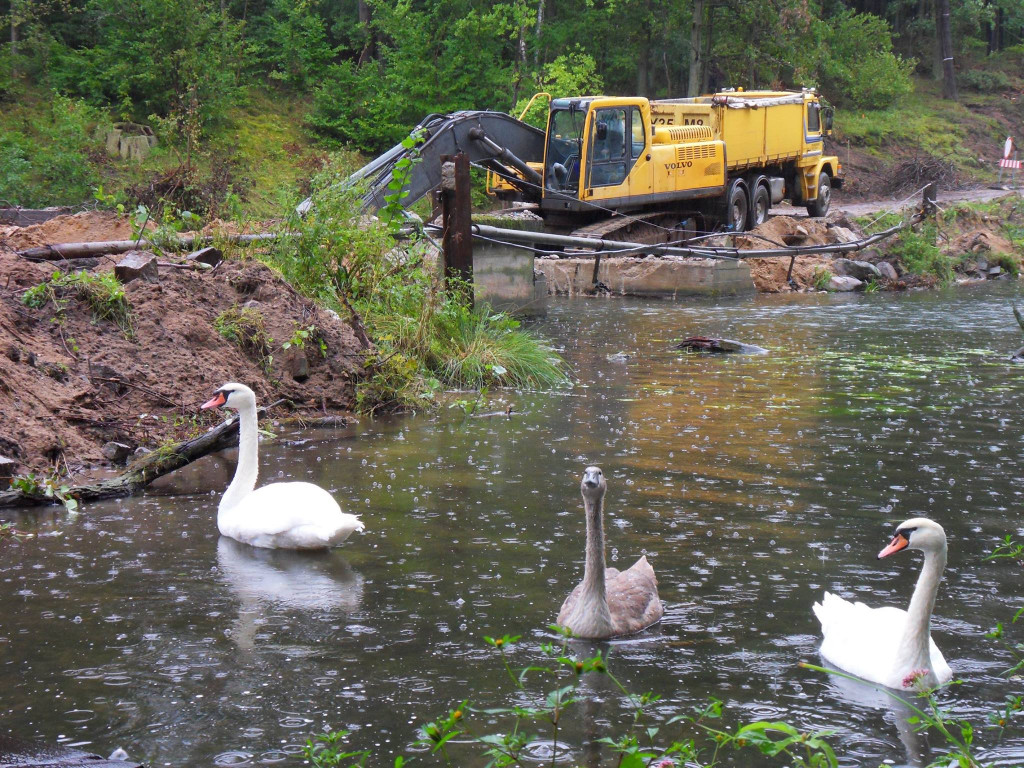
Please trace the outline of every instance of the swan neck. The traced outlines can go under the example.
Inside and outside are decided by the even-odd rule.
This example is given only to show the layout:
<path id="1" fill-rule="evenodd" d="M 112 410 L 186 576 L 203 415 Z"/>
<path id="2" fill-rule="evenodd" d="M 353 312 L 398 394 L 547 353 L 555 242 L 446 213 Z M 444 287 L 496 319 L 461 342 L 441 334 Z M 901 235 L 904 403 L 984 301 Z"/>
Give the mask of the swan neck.
<path id="1" fill-rule="evenodd" d="M 933 611 L 939 585 L 946 562 L 947 554 L 945 545 L 938 549 L 925 551 L 923 565 L 907 611 L 907 618 L 902 647 L 905 661 L 915 669 L 931 669 L 930 652 L 930 621 Z"/>
<path id="2" fill-rule="evenodd" d="M 591 599 L 595 598 L 606 603 L 605 578 L 605 564 L 603 517 L 603 496 L 593 501 L 584 496 L 584 502 L 586 514 L 586 554 L 583 584 L 583 592 Z"/>
<path id="3" fill-rule="evenodd" d="M 233 479 L 221 500 L 219 510 L 224 511 L 233 508 L 254 490 L 258 475 L 258 436 L 257 415 L 255 405 L 244 404 L 238 409 L 239 429 L 239 450 L 237 467 Z"/>

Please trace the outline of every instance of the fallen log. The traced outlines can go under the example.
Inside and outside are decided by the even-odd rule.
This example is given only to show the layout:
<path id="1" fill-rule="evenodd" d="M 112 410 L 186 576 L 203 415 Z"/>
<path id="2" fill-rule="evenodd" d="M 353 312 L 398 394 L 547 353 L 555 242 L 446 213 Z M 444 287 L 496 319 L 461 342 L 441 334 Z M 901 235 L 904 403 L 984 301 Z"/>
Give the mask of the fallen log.
<path id="1" fill-rule="evenodd" d="M 42 261 L 60 261 L 122 253 L 134 250 L 153 250 L 155 246 L 144 239 L 68 243 L 39 246 L 17 251 L 18 255 L 26 259 Z M 261 234 L 208 236 L 178 236 L 177 241 L 177 250 L 191 250 L 197 245 L 208 245 L 217 240 L 243 245 L 276 240 L 283 235 L 276 233 L 259 233 Z"/>
<path id="2" fill-rule="evenodd" d="M 80 501 L 92 501 L 133 495 L 158 478 L 183 467 L 209 454 L 238 445 L 238 416 L 195 438 L 159 448 L 143 456 L 128 467 L 122 474 L 90 484 L 84 484 L 70 487 L 64 496 Z M 38 493 L 29 493 L 16 489 L 0 492 L 0 508 L 53 505 L 64 503 L 58 498 Z M 282 399 L 258 410 L 258 414 L 263 415 L 271 409 L 287 401 Z"/>
<path id="3" fill-rule="evenodd" d="M 760 355 L 768 354 L 768 350 L 759 346 L 746 344 L 735 340 L 696 336 L 690 337 L 675 345 L 674 348 L 690 351 L 713 353 L 730 353 Z"/>

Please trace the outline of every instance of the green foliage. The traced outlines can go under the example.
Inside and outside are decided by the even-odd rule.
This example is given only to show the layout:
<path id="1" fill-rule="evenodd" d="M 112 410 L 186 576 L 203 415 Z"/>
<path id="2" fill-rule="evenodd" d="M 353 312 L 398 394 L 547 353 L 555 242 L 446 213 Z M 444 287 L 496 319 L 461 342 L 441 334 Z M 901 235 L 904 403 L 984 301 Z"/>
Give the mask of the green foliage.
<path id="1" fill-rule="evenodd" d="M 89 153 L 99 148 L 101 142 L 93 137 L 108 123 L 103 115 L 83 102 L 52 92 L 48 108 L 40 111 L 32 122 L 17 120 L 0 120 L 0 200 L 27 207 L 40 207 L 59 202 L 80 202 L 89 198 L 91 190 L 99 183 L 98 170 L 89 160 Z"/>
<path id="2" fill-rule="evenodd" d="M 265 12 L 255 18 L 255 22 L 247 32 L 252 39 L 246 51 L 247 58 L 260 62 L 268 71 L 269 77 L 297 89 L 307 89 L 317 81 L 323 69 L 329 65 L 336 52 L 327 39 L 327 18 L 319 13 L 316 4 L 308 0 L 272 0 Z"/>
<path id="3" fill-rule="evenodd" d="M 971 69 L 958 71 L 957 78 L 958 85 L 963 89 L 986 93 L 994 93 L 1013 89 L 1013 83 L 1006 74 L 998 70 L 984 70 Z"/>
<path id="4" fill-rule="evenodd" d="M 888 249 L 889 255 L 898 257 L 909 273 L 920 275 L 934 276 L 943 284 L 950 282 L 953 278 L 953 260 L 947 255 L 941 252 L 936 244 L 937 228 L 934 221 L 926 221 L 917 229 L 907 228 L 895 236 Z"/>
<path id="5" fill-rule="evenodd" d="M 531 83 L 532 90 L 537 93 L 545 92 L 555 98 L 602 94 L 604 87 L 602 79 L 597 72 L 597 66 L 593 56 L 585 52 L 577 45 L 573 50 L 559 55 L 551 62 L 543 66 Z M 546 129 L 548 101 L 538 98 L 523 119 L 536 127 Z M 527 93 L 516 104 L 512 112 L 517 118 L 529 103 L 533 93 Z"/>
<path id="6" fill-rule="evenodd" d="M 212 0 L 93 0 L 89 9 L 96 36 L 94 45 L 78 47 L 56 45 L 48 69 L 49 82 L 59 90 L 101 103 L 116 105 L 120 117 L 146 121 L 150 115 L 174 115 L 182 122 L 191 110 L 200 128 L 215 120 L 239 95 L 239 65 L 242 60 L 241 23 L 220 13 L 220 5 Z"/>
<path id="7" fill-rule="evenodd" d="M 747 763 L 750 759 L 734 758 L 729 753 L 754 751 L 784 764 L 806 768 L 835 768 L 839 764 L 827 739 L 831 732 L 804 732 L 785 722 L 756 721 L 734 729 L 722 725 L 723 703 L 715 698 L 690 712 L 680 712 L 663 723 L 652 716 L 652 710 L 660 705 L 660 696 L 652 693 L 632 694 L 610 671 L 603 654 L 579 657 L 570 652 L 571 633 L 556 625 L 549 628 L 561 636 L 561 643 L 543 642 L 540 647 L 542 661 L 518 670 L 513 669 L 509 654 L 519 641 L 520 636 L 484 637 L 485 642 L 496 650 L 513 688 L 510 705 L 480 708 L 465 700 L 447 711 L 446 715 L 424 724 L 411 748 L 419 761 L 432 760 L 447 766 L 475 764 L 486 759 L 487 766 L 521 766 L 535 764 L 536 758 L 528 753 L 527 746 L 540 740 L 557 744 L 562 721 L 589 697 L 582 682 L 590 676 L 603 676 L 617 694 L 628 717 L 621 735 L 596 739 L 617 755 L 617 768 L 688 765 L 697 768 Z M 346 760 L 357 759 L 352 765 L 365 765 L 371 753 L 363 751 L 345 751 L 341 744 L 348 733 L 344 731 L 317 735 L 308 741 L 305 754 L 317 766 L 340 766 Z M 393 763 L 399 768 L 414 759 L 400 754 Z M 467 760 L 467 752 L 480 755 L 478 760 Z M 538 691 L 533 681 L 544 681 L 544 688 Z"/>
<path id="8" fill-rule="evenodd" d="M 269 258 L 271 263 L 296 289 L 344 314 L 351 314 L 364 322 L 377 348 L 365 360 L 371 376 L 359 385 L 357 395 L 362 409 L 418 407 L 431 403 L 440 387 L 473 387 L 488 386 L 543 387 L 566 382 L 564 364 L 546 344 L 521 330 L 517 321 L 486 306 L 469 307 L 467 286 L 443 284 L 435 269 L 425 265 L 425 244 L 416 242 L 399 248 L 388 222 L 363 220 L 360 216 L 358 190 L 345 189 L 336 167 L 331 166 L 315 179 L 312 208 L 305 216 L 294 215 L 283 225 L 293 236 L 279 239 Z M 402 173 L 396 174 L 396 186 L 401 187 Z"/>
<path id="9" fill-rule="evenodd" d="M 339 768 L 344 765 L 349 766 L 365 766 L 371 754 L 369 750 L 357 751 L 346 750 L 343 745 L 344 738 L 349 735 L 349 731 L 328 731 L 323 733 L 317 734 L 307 740 L 302 752 L 303 757 L 307 759 L 314 768 Z"/>
<path id="10" fill-rule="evenodd" d="M 273 339 L 266 333 L 264 316 L 256 308 L 233 305 L 216 316 L 213 326 L 222 337 L 234 343 L 249 356 L 257 361 L 266 374 L 270 374 L 273 361 L 272 350 Z"/>
<path id="11" fill-rule="evenodd" d="M 76 273 L 66 273 L 56 270 L 50 279 L 27 290 L 22 296 L 22 302 L 27 306 L 39 309 L 52 302 L 59 318 L 66 308 L 66 296 L 73 296 L 85 302 L 90 308 L 94 317 L 99 320 L 107 320 L 117 325 L 128 338 L 133 337 L 131 308 L 123 287 L 112 272 L 92 273 L 82 270 Z"/>
<path id="12" fill-rule="evenodd" d="M 32 473 L 24 475 L 18 475 L 10 479 L 10 488 L 21 492 L 28 496 L 54 500 L 63 504 L 66 510 L 70 512 L 76 511 L 78 507 L 78 501 L 70 494 L 71 488 L 62 482 L 54 475 L 46 477 Z"/>
<path id="13" fill-rule="evenodd" d="M 815 268 L 812 275 L 814 287 L 820 291 L 828 290 L 831 281 L 833 276 L 832 272 L 826 267 L 819 266 Z"/>
<path id="14" fill-rule="evenodd" d="M 884 20 L 869 14 L 860 14 L 844 9 L 831 18 L 816 23 L 819 40 L 818 80 L 823 92 L 838 105 L 854 108 L 877 109 L 888 107 L 913 91 L 910 77 L 916 62 L 904 60 L 892 52 L 891 28 Z"/>

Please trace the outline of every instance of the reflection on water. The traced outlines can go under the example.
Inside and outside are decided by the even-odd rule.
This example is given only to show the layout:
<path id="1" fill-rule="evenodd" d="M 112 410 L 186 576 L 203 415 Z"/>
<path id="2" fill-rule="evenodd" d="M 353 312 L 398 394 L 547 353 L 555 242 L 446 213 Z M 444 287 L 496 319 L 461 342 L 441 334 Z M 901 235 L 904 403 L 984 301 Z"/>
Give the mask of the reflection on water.
<path id="1" fill-rule="evenodd" d="M 725 702 L 727 722 L 782 718 L 804 729 L 830 729 L 843 766 L 927 762 L 927 750 L 890 701 L 864 696 L 797 663 L 818 660 L 819 630 L 810 605 L 826 590 L 875 605 L 906 605 L 921 563 L 915 555 L 874 560 L 895 522 L 920 514 L 940 520 L 950 539 L 949 563 L 936 605 L 933 635 L 963 684 L 942 694 L 951 713 L 982 725 L 987 705 L 1004 697 L 1009 655 L 982 636 L 1019 601 L 1019 571 L 982 558 L 1006 532 L 1022 537 L 1021 370 L 1004 359 L 1020 340 L 1010 309 L 1011 285 L 945 294 L 761 297 L 716 302 L 556 301 L 542 325 L 578 371 L 578 386 L 555 393 L 496 393 L 516 409 L 513 418 L 466 418 L 452 410 L 326 432 L 295 434 L 261 448 L 265 481 L 300 478 L 327 487 L 368 526 L 361 538 L 322 556 L 251 550 L 219 537 L 214 517 L 226 474 L 211 457 L 173 480 L 177 496 L 159 494 L 90 506 L 79 515 L 51 514 L 17 523 L 45 535 L 0 549 L 0 707 L 6 727 L 26 736 L 83 743 L 107 754 L 115 745 L 154 765 L 297 764 L 306 735 L 325 726 L 350 730 L 353 747 L 373 749 L 381 763 L 414 739 L 417 727 L 466 698 L 486 708 L 543 696 L 543 684 L 517 694 L 482 635 L 524 634 L 510 654 L 513 667 L 535 663 L 547 626 L 582 573 L 584 526 L 578 474 L 589 463 L 601 465 L 609 481 L 606 516 L 609 564 L 625 567 L 645 552 L 657 572 L 667 615 L 656 631 L 608 644 L 610 670 L 632 690 L 657 692 L 656 718 L 666 719 L 716 696 Z M 586 701 L 563 721 L 556 743 L 541 737 L 529 749 L 545 760 L 555 751 L 591 767 L 613 761 L 597 739 L 614 734 L 628 714 L 618 693 L 600 680 L 587 681 Z M 674 352 L 671 342 L 690 335 L 724 336 L 770 348 L 770 356 L 699 356 Z M 987 758 L 1007 766 L 1021 763 L 1024 742 L 978 730 Z"/>

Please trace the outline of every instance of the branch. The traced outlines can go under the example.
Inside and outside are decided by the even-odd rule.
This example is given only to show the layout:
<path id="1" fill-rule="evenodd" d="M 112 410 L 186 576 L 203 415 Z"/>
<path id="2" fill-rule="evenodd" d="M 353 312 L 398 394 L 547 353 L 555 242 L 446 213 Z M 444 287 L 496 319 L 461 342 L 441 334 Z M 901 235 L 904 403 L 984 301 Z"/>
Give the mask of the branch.
<path id="1" fill-rule="evenodd" d="M 238 441 L 238 421 L 236 417 L 195 438 L 159 448 L 147 454 L 132 464 L 120 475 L 91 484 L 73 485 L 65 495 L 80 501 L 92 501 L 133 495 L 158 478 L 183 467 L 206 455 L 234 446 Z M 49 505 L 63 503 L 59 499 L 13 489 L 0 492 L 0 508 L 8 507 Z M 264 408 L 258 409 L 258 414 L 264 414 L 273 408 L 288 401 L 281 399 Z"/>

